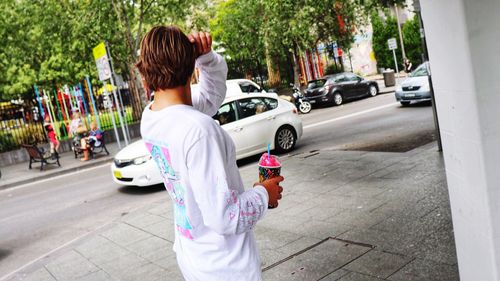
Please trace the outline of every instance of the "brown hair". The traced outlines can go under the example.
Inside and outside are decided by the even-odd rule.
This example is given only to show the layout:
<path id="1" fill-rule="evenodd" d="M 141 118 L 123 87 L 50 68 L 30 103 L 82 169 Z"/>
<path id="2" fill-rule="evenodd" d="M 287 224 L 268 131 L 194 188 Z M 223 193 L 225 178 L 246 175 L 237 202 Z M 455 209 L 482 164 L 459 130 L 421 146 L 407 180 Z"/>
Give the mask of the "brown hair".
<path id="1" fill-rule="evenodd" d="M 194 70 L 196 56 L 194 44 L 191 43 L 187 37 L 178 27 L 172 26 L 155 26 L 144 37 L 141 43 L 141 54 L 136 66 L 146 82 L 149 89 L 154 91 L 186 85 L 190 78 Z"/>

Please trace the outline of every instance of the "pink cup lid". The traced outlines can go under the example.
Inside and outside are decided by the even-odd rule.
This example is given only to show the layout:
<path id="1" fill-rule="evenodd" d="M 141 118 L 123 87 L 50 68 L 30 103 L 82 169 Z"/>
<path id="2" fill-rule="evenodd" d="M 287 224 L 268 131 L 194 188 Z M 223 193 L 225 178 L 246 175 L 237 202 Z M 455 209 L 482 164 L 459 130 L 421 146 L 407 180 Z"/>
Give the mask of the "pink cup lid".
<path id="1" fill-rule="evenodd" d="M 259 165 L 261 166 L 272 167 L 281 167 L 281 164 L 277 157 L 273 155 L 270 155 L 268 158 L 268 153 L 266 152 L 267 153 L 263 153 L 259 161 Z"/>

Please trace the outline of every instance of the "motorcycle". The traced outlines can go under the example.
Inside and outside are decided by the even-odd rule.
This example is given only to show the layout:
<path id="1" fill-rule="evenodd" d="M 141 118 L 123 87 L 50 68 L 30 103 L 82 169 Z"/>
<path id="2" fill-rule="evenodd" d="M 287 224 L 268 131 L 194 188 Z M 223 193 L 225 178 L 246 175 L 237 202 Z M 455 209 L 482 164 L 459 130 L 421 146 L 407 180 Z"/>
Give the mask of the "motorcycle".
<path id="1" fill-rule="evenodd" d="M 310 112 L 312 108 L 311 103 L 310 103 L 308 98 L 303 95 L 303 94 L 298 87 L 293 84 L 289 84 L 293 87 L 293 92 L 292 97 L 293 95 L 295 105 L 299 111 L 303 114 L 306 114 Z"/>

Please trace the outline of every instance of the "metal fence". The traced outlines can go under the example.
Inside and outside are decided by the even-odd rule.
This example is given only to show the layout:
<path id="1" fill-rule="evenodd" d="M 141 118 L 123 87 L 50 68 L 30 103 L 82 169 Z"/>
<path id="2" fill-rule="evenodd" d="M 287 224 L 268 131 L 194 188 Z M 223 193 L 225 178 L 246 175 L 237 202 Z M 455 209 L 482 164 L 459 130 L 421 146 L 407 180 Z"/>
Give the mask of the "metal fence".
<path id="1" fill-rule="evenodd" d="M 49 119 L 59 140 L 64 140 L 72 138 L 69 128 L 74 112 L 81 112 L 85 125 L 89 128 L 91 122 L 95 121 L 102 130 L 113 129 L 112 114 L 115 119 L 116 125 L 120 127 L 119 118 L 115 100 L 113 100 L 113 95 L 109 95 L 110 100 L 106 101 L 103 88 L 93 91 L 90 82 L 84 81 L 72 87 L 48 88 L 34 86 L 32 97 L 17 100 L 5 101 L 0 101 L 0 152 L 4 152 L 17 149 L 23 144 L 39 144 L 47 142 L 47 136 L 43 124 L 45 118 Z M 124 123 L 129 124 L 139 121 L 133 117 L 141 114 L 133 114 L 133 101 L 128 88 L 117 89 L 119 103 L 123 106 L 121 111 Z"/>

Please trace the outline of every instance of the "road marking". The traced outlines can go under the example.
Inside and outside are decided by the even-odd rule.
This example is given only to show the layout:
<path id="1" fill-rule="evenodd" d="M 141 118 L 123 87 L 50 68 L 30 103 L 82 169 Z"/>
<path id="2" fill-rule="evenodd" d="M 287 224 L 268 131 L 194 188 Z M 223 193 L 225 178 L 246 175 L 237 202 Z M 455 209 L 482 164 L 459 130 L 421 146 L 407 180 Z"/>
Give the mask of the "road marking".
<path id="1" fill-rule="evenodd" d="M 86 168 L 65 174 L 47 178 L 45 179 L 24 184 L 10 188 L 5 188 L 7 189 L 0 190 L 0 194 L 7 193 L 33 185 L 38 184 L 45 182 L 54 180 L 69 176 L 73 176 L 73 175 L 82 173 L 101 168 L 105 166 L 109 166 L 110 164 L 111 163 L 106 163 L 104 164 L 88 168 Z"/>
<path id="2" fill-rule="evenodd" d="M 383 109 L 390 107 L 392 107 L 398 104 L 400 104 L 396 102 L 385 105 L 377 107 L 347 115 L 340 117 L 327 120 L 316 123 L 310 124 L 303 127 L 304 130 L 324 125 L 326 124 L 335 122 L 354 117 L 365 114 Z"/>

